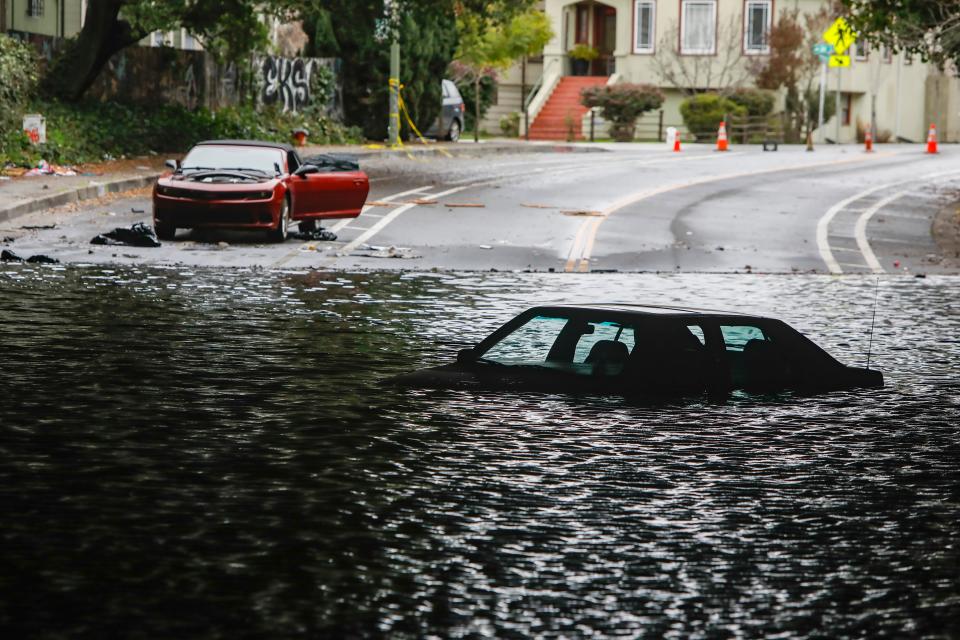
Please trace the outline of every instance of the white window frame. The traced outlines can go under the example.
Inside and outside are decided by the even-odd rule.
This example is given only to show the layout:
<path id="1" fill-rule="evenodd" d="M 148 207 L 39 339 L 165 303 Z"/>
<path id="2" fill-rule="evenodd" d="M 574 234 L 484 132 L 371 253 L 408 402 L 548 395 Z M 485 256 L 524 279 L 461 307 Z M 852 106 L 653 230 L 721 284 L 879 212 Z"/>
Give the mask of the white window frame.
<path id="1" fill-rule="evenodd" d="M 635 0 L 634 5 L 634 47 L 633 52 L 636 54 L 653 54 L 655 51 L 656 35 L 656 0 Z M 650 39 L 647 46 L 641 46 L 640 39 L 641 30 L 640 19 L 642 6 L 648 6 L 650 11 Z"/>
<path id="2" fill-rule="evenodd" d="M 744 4 L 744 21 L 743 25 L 744 33 L 743 47 L 745 55 L 768 55 L 770 52 L 769 35 L 772 24 L 773 0 L 747 0 Z M 752 31 L 750 28 L 751 9 L 756 6 L 766 6 L 766 18 L 764 27 L 765 39 L 763 46 L 751 46 L 750 38 Z"/>
<path id="3" fill-rule="evenodd" d="M 871 52 L 871 48 L 869 42 L 862 40 L 857 40 L 855 46 L 854 59 L 860 61 L 868 61 Z"/>
<path id="4" fill-rule="evenodd" d="M 680 55 L 715 55 L 717 47 L 717 0 L 681 0 L 680 17 L 681 26 L 680 31 Z M 687 29 L 686 10 L 688 6 L 699 4 L 711 6 L 711 17 L 712 41 L 710 47 L 706 49 L 687 49 L 684 45 L 687 33 Z"/>

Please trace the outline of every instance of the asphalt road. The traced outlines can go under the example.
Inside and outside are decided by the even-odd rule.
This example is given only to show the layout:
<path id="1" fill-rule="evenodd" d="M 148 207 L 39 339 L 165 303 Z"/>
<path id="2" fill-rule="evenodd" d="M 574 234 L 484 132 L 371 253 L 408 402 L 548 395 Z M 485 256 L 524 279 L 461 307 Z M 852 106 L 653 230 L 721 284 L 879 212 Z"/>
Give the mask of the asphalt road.
<path id="1" fill-rule="evenodd" d="M 948 202 L 950 187 L 960 179 L 960 149 L 944 145 L 937 156 L 925 154 L 921 146 L 882 145 L 870 155 L 857 146 L 822 146 L 810 154 L 801 147 L 783 147 L 777 152 L 762 152 L 759 147 L 734 146 L 727 154 L 692 145 L 675 154 L 658 145 L 596 145 L 565 151 L 370 159 L 362 164 L 371 177 L 372 189 L 367 208 L 358 219 L 332 223 L 338 241 L 269 243 L 262 234 L 247 232 L 180 232 L 176 240 L 156 249 L 92 246 L 89 241 L 95 234 L 139 221 L 151 222 L 148 196 L 99 202 L 76 209 L 42 212 L 18 219 L 0 232 L 16 238 L 6 246 L 24 257 L 41 252 L 65 262 L 343 269 L 602 271 L 713 271 L 873 273 L 951 273 L 957 270 L 940 259 L 930 231 L 934 216 Z M 56 228 L 25 230 L 19 227 L 52 225 Z"/>

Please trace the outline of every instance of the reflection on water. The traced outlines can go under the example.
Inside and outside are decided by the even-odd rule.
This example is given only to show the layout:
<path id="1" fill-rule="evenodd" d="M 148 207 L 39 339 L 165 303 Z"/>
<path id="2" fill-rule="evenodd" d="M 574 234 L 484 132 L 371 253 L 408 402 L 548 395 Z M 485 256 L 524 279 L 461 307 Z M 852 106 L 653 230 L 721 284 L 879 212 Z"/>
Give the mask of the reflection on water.
<path id="1" fill-rule="evenodd" d="M 495 274 L 477 275 L 399 275 L 13 267 L 0 269 L 0 493 L 0 625 L 15 636 L 149 637 L 526 637 L 530 636 L 767 637 L 953 637 L 960 634 L 960 400 L 957 280 L 892 278 L 882 281 L 872 363 L 887 374 L 887 388 L 802 399 L 737 397 L 725 405 L 633 406 L 615 398 L 402 391 L 378 387 L 379 378 L 446 360 L 531 303 L 611 300 L 677 303 L 768 313 L 786 319 L 850 365 L 864 363 L 873 293 L 871 280 L 816 277 Z"/>

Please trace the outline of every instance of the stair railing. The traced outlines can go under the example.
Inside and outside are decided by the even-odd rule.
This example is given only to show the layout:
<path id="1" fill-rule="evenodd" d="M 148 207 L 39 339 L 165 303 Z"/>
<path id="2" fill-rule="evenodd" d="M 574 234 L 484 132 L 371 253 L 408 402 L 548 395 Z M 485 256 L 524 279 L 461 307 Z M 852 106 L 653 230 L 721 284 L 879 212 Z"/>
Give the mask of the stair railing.
<path id="1" fill-rule="evenodd" d="M 560 71 L 557 67 L 560 60 L 560 57 L 552 57 L 545 62 L 542 73 L 531 88 L 524 101 L 524 137 L 529 140 L 530 124 L 543 108 L 559 82 L 561 75 Z"/>

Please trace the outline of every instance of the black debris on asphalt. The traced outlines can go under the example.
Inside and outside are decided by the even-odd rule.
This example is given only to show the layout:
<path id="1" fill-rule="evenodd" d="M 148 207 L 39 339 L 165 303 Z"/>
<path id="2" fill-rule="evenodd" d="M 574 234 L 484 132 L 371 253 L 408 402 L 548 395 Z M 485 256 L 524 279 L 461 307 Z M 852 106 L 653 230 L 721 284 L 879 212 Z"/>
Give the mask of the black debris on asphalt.
<path id="1" fill-rule="evenodd" d="M 59 261 L 44 255 L 35 255 L 31 256 L 25 260 L 18 255 L 8 250 L 3 250 L 0 254 L 0 262 L 24 262 L 38 264 L 58 264 Z"/>
<path id="2" fill-rule="evenodd" d="M 98 235 L 91 240 L 91 244 L 100 245 L 120 245 L 140 247 L 160 247 L 161 243 L 157 238 L 152 228 L 142 223 L 137 222 L 129 228 L 117 228 L 107 233 Z"/>
<path id="3" fill-rule="evenodd" d="M 293 238 L 306 241 L 337 241 L 337 235 L 330 231 L 323 229 L 316 229 L 311 231 L 305 231 L 291 232 L 290 235 Z"/>
<path id="4" fill-rule="evenodd" d="M 49 230 L 54 229 L 58 226 L 55 223 L 50 225 L 31 225 L 21 226 L 20 228 L 24 230 Z"/>

